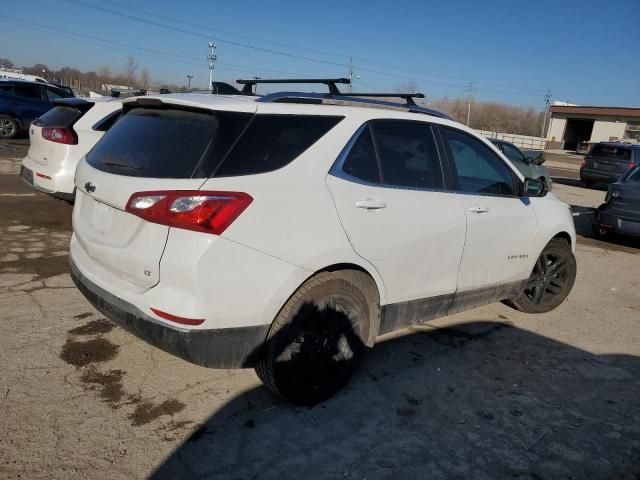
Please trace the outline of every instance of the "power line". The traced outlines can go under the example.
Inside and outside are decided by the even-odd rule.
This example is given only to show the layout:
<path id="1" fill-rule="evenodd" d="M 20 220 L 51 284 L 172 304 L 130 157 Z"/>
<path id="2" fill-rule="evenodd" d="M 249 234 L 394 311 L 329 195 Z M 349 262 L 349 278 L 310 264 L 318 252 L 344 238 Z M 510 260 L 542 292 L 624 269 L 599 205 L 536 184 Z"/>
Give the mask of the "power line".
<path id="1" fill-rule="evenodd" d="M 308 48 L 282 42 L 278 42 L 253 36 L 236 33 L 227 30 L 223 30 L 215 27 L 207 26 L 194 23 L 164 15 L 159 14 L 155 12 L 138 8 L 111 0 L 102 0 L 104 2 L 123 8 L 159 18 L 181 24 L 202 29 L 208 32 L 220 32 L 224 34 L 255 41 L 288 48 L 331 56 L 342 57 L 347 58 L 347 56 L 342 54 L 320 50 Z"/>
<path id="2" fill-rule="evenodd" d="M 207 35 L 164 24 L 125 13 L 102 7 L 80 0 L 66 0 L 79 5 L 150 25 L 197 37 L 210 39 L 212 35 Z M 216 35 L 215 41 L 271 54 L 348 68 L 348 64 L 300 55 L 254 46 L 226 39 Z M 385 64 L 372 60 L 360 58 L 363 62 L 374 63 L 399 70 L 414 71 L 424 75 L 463 79 L 460 77 L 453 77 L 441 74 L 434 74 L 410 68 Z M 409 76 L 399 75 L 363 67 L 358 67 L 359 70 L 406 80 Z M 129 7 L 120 3 L 107 0 L 111 3 L 143 13 L 163 18 L 169 18 L 146 10 Z M 463 85 L 415 77 L 423 82 L 428 83 L 446 85 L 461 88 Z M 522 91 L 511 90 L 509 93 L 526 96 L 538 96 L 540 93 L 526 93 Z M 209 28 L 181 20 L 169 19 L 173 21 L 199 28 Z M 488 89 L 483 87 L 478 90 L 502 92 L 496 89 Z M 282 44 L 290 48 L 297 48 L 290 45 Z M 330 55 L 339 56 L 344 55 L 331 53 Z M 322 54 L 329 54 L 327 51 Z"/>
<path id="3" fill-rule="evenodd" d="M 203 60 L 199 58 L 139 46 L 70 31 L 44 25 L 37 23 L 10 17 L 0 14 L 0 20 L 20 26 L 26 26 L 46 33 L 76 40 L 80 39 L 102 47 L 111 49 L 115 47 L 131 53 L 131 49 L 138 50 L 137 54 L 156 58 L 159 56 L 171 57 L 166 60 L 181 63 L 203 67 Z M 223 62 L 219 61 L 218 64 L 224 66 L 229 70 L 233 70 L 245 72 L 253 72 L 257 71 L 296 76 L 300 76 L 301 74 L 288 71 L 284 71 L 265 68 L 256 69 L 255 67 L 246 65 Z"/>
<path id="4" fill-rule="evenodd" d="M 352 60 L 354 59 L 361 62 L 373 64 L 397 70 L 403 70 L 409 72 L 417 73 L 421 75 L 443 78 L 448 78 L 468 82 L 468 78 L 444 74 L 428 72 L 414 67 L 394 65 L 361 57 L 351 57 L 341 53 L 323 51 L 323 50 L 312 49 L 282 42 L 278 42 L 258 37 L 240 34 L 229 31 L 202 25 L 195 23 L 159 14 L 155 12 L 134 7 L 112 0 L 103 0 L 104 2 L 134 11 L 148 15 L 204 30 L 208 32 L 213 31 L 218 31 L 225 34 L 260 42 L 293 49 L 337 57 L 350 58 L 350 74 L 352 71 Z M 540 94 L 541 90 L 528 88 L 514 89 L 508 85 L 494 82 L 483 82 L 483 84 L 496 86 L 503 88 L 511 89 L 511 93 L 522 93 L 526 92 L 532 96 L 536 96 Z M 88 6 L 88 4 L 81 2 L 83 5 Z M 483 88 L 483 90 L 492 91 L 492 90 Z M 376 71 L 368 70 L 374 73 Z"/>
<path id="5" fill-rule="evenodd" d="M 211 36 L 190 31 L 176 27 L 149 20 L 121 12 L 116 11 L 87 3 L 81 0 L 67 0 L 67 1 L 90 8 L 98 10 L 114 15 L 151 25 L 181 33 L 209 40 Z M 264 48 L 246 44 L 226 39 L 217 35 L 213 40 L 219 43 L 227 43 L 227 44 L 272 54 L 309 61 L 316 62 L 343 67 L 347 67 L 347 64 L 325 60 L 284 52 Z"/>

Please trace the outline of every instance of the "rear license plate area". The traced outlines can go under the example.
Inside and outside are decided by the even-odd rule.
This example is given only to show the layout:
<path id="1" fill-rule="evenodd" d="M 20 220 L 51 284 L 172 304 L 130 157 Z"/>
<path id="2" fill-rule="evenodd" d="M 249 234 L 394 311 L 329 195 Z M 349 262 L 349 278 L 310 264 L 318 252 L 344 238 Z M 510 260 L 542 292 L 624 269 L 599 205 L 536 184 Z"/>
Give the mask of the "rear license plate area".
<path id="1" fill-rule="evenodd" d="M 94 200 L 94 203 L 92 211 L 92 220 L 91 224 L 94 231 L 101 235 L 105 234 L 111 229 L 114 215 L 114 209 L 106 204 Z"/>

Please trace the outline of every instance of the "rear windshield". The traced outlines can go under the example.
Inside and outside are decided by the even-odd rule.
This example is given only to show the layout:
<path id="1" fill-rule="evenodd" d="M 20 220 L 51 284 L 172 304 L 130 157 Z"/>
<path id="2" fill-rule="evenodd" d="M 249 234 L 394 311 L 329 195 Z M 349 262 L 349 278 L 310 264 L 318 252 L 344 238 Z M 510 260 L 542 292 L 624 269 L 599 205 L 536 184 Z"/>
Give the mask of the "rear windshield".
<path id="1" fill-rule="evenodd" d="M 289 163 L 306 150 L 340 121 L 342 117 L 278 115 L 258 115 L 230 112 L 209 112 L 168 109 L 135 108 L 122 116 L 87 155 L 87 163 L 100 170 L 121 175 L 160 178 L 205 178 L 263 173 L 280 168 Z"/>
<path id="2" fill-rule="evenodd" d="M 69 128 L 82 116 L 82 112 L 75 108 L 66 106 L 56 106 L 40 117 L 34 122 L 36 125 L 44 127 L 50 126 L 51 127 L 64 127 Z"/>
<path id="3" fill-rule="evenodd" d="M 121 175 L 160 178 L 206 178 L 242 131 L 251 118 L 250 114 L 226 112 L 207 112 L 172 109 L 135 108 L 122 116 L 87 155 L 87 163 L 100 170 Z"/>
<path id="4" fill-rule="evenodd" d="M 631 148 L 620 147 L 608 145 L 602 145 L 598 144 L 600 145 L 595 145 L 591 151 L 591 156 L 595 156 L 608 159 L 627 161 L 631 159 Z"/>

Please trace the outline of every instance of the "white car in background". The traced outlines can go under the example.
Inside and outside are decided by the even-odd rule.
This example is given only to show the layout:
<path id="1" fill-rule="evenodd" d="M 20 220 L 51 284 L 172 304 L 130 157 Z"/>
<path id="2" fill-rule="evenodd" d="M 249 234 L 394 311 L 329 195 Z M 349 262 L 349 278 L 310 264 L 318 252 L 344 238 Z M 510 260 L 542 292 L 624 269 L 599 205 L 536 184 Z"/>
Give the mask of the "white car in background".
<path id="1" fill-rule="evenodd" d="M 216 368 L 255 367 L 260 378 L 273 391 L 298 404 L 316 403 L 332 395 L 350 378 L 367 345 L 373 346 L 378 336 L 420 322 L 505 299 L 522 312 L 543 313 L 559 306 L 570 292 L 576 275 L 574 222 L 569 208 L 536 179 L 526 179 L 490 142 L 439 112 L 408 104 L 361 99 L 338 92 L 334 81 L 325 80 L 331 94 L 281 92 L 261 97 L 246 95 L 177 94 L 124 100 L 122 116 L 78 165 L 69 268 L 74 282 L 90 302 L 107 317 L 151 344 L 196 364 Z"/>
<path id="2" fill-rule="evenodd" d="M 122 108 L 122 100 L 110 97 L 100 97 L 96 98 L 76 98 L 54 100 L 54 108 L 32 122 L 29 128 L 30 146 L 27 154 L 22 161 L 21 170 L 21 177 L 35 189 L 72 202 L 75 194 L 74 176 L 78 162 L 98 141 L 117 119 Z"/>

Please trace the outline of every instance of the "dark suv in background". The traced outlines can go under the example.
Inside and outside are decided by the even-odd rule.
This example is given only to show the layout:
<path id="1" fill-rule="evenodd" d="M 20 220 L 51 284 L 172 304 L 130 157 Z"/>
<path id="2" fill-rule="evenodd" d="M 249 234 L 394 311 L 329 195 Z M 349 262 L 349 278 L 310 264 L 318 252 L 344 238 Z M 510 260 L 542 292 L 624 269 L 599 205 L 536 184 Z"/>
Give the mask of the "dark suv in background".
<path id="1" fill-rule="evenodd" d="M 12 81 L 0 81 L 0 138 L 14 138 L 22 131 L 26 131 L 32 121 L 53 108 L 52 101 L 56 99 L 74 97 L 73 92 L 67 88 L 62 88 L 54 85 L 25 81 Z"/>
<path id="2" fill-rule="evenodd" d="M 600 142 L 593 147 L 582 162 L 580 173 L 580 178 L 581 182 L 585 187 L 589 187 L 596 183 L 609 183 L 614 182 L 620 178 L 625 172 L 640 162 L 640 144 L 635 144 L 619 142 Z"/>

